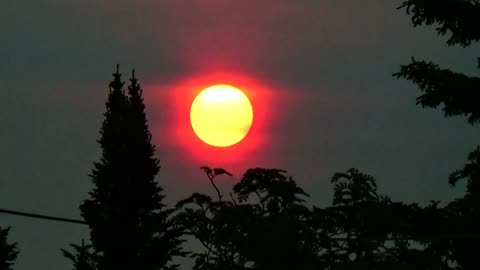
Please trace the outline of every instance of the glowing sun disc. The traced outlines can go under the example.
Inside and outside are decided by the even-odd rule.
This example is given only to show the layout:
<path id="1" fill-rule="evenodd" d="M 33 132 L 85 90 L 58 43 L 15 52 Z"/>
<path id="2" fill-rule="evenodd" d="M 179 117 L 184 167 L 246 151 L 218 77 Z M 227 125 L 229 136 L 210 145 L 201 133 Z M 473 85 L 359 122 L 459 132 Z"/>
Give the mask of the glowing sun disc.
<path id="1" fill-rule="evenodd" d="M 253 111 L 252 106 L 247 96 L 239 89 L 229 85 L 213 85 L 201 91 L 196 97 L 191 105 L 190 114 L 191 125 L 197 137 L 207 144 L 218 147 L 225 147 L 233 145 L 244 139 L 250 130 L 253 120 Z"/>

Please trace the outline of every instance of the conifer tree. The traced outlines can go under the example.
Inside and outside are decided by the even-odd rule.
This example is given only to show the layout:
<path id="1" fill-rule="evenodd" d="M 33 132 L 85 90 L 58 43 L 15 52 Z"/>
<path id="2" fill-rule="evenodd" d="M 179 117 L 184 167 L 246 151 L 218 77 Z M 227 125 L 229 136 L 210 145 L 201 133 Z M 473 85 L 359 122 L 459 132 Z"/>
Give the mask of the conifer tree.
<path id="1" fill-rule="evenodd" d="M 10 228 L 9 227 L 4 229 L 0 227 L 0 270 L 11 270 L 15 260 L 18 254 L 17 248 L 17 244 L 15 243 L 12 244 L 8 243 L 8 234 L 10 230 Z"/>
<path id="2" fill-rule="evenodd" d="M 180 254 L 178 233 L 174 227 L 169 217 L 172 211 L 163 204 L 162 188 L 155 182 L 155 177 L 160 170 L 159 161 L 155 156 L 155 147 L 151 142 L 151 138 L 146 117 L 141 88 L 133 73 L 127 96 L 117 65 L 117 72 L 113 74 L 114 79 L 110 84 L 110 91 L 106 105 L 105 119 L 101 128 L 101 137 L 99 141 L 102 149 L 102 156 L 99 162 L 95 163 L 91 176 L 94 186 L 89 198 L 80 207 L 82 215 L 89 226 L 91 239 L 98 261 L 98 270 L 114 270 L 131 269 L 142 270 L 175 269 L 177 265 L 170 265 L 173 256 Z"/>
<path id="3" fill-rule="evenodd" d="M 402 66 L 400 71 L 394 76 L 405 78 L 418 85 L 423 94 L 417 98 L 417 103 L 424 107 L 430 107 L 435 108 L 441 105 L 446 117 L 464 115 L 468 117 L 468 121 L 471 125 L 480 121 L 480 83 L 480 78 L 476 76 L 469 76 L 441 67 L 434 63 L 422 60 L 413 59 L 412 63 Z M 450 35 L 446 43 L 451 46 L 458 45 L 465 47 L 474 42 L 480 41 L 480 1 L 476 0 L 407 0 L 398 8 L 405 8 L 411 19 L 414 26 L 438 24 L 437 31 L 439 35 Z"/>
<path id="4" fill-rule="evenodd" d="M 61 249 L 62 253 L 63 253 L 64 257 L 68 258 L 73 264 L 73 270 L 96 270 L 96 263 L 95 256 L 93 253 L 91 245 L 85 245 L 83 239 L 81 246 L 74 244 L 70 245 L 76 253 L 74 254 L 64 249 Z"/>
<path id="5" fill-rule="evenodd" d="M 480 76 L 470 76 L 441 67 L 431 62 L 414 60 L 410 64 L 402 66 L 400 71 L 395 76 L 407 79 L 418 85 L 423 94 L 417 98 L 417 103 L 425 107 L 434 107 L 442 106 L 445 116 L 465 115 L 470 124 L 477 124 L 480 120 Z M 464 197 L 451 202 L 446 208 L 449 219 L 448 234 L 458 236 L 449 241 L 450 259 L 457 264 L 457 269 L 478 269 L 478 239 L 480 231 L 480 149 L 478 146 L 468 157 L 468 162 L 463 168 L 452 173 L 449 179 L 450 184 L 454 185 L 461 180 L 467 180 L 467 191 Z M 450 35 L 446 43 L 451 46 L 458 45 L 465 47 L 470 46 L 474 42 L 480 41 L 480 0 L 407 0 L 398 8 L 405 8 L 415 26 L 436 24 L 438 35 Z"/>

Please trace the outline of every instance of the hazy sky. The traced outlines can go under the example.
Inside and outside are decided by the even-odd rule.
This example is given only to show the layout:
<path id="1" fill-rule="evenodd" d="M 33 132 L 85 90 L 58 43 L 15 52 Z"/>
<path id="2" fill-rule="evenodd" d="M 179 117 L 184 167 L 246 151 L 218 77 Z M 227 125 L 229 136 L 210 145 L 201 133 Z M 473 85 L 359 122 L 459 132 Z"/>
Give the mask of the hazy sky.
<path id="1" fill-rule="evenodd" d="M 198 166 L 222 166 L 234 172 L 234 177 L 222 183 L 224 192 L 250 167 L 273 167 L 286 169 L 311 195 L 311 202 L 327 206 L 333 192 L 329 181 L 333 173 L 355 167 L 374 175 L 378 181 L 380 192 L 398 200 L 425 202 L 432 200 L 449 200 L 462 193 L 447 186 L 448 173 L 462 166 L 469 151 L 475 147 L 479 129 L 467 125 L 464 118 L 444 119 L 441 110 L 423 110 L 415 105 L 415 97 L 420 93 L 414 85 L 390 76 L 413 57 L 427 59 L 469 74 L 475 73 L 477 51 L 446 46 L 443 38 L 437 37 L 433 28 L 412 28 L 409 18 L 395 7 L 402 1 L 369 0 L 363 1 L 329 0 L 248 0 L 244 1 L 210 0 L 82 0 L 2 0 L 0 4 L 0 161 L 0 208 L 79 218 L 78 206 L 92 187 L 88 175 L 101 152 L 97 143 L 111 74 L 118 62 L 126 80 L 131 68 L 135 68 L 144 90 L 150 126 L 163 168 L 158 177 L 170 204 L 196 191 L 213 192 Z M 200 147 L 191 133 L 176 136 L 188 122 L 182 122 L 196 86 L 215 82 L 247 84 L 254 98 L 256 121 L 247 141 L 236 148 L 242 154 L 230 156 Z M 15 269 L 71 269 L 70 265 L 58 250 L 89 236 L 82 225 L 65 224 L 0 215 L 0 226 L 13 226 L 11 239 L 17 241 L 21 252 Z"/>

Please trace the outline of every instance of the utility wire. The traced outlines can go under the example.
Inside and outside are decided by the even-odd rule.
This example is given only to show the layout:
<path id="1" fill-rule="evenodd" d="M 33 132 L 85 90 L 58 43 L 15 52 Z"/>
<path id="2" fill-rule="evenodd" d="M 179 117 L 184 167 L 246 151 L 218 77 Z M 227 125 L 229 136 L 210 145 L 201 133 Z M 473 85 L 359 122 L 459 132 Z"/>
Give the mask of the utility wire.
<path id="1" fill-rule="evenodd" d="M 480 238 L 480 234 L 450 234 L 446 235 L 428 235 L 416 237 L 404 237 L 406 238 L 398 237 L 362 237 L 362 236 L 351 238 L 341 237 L 337 237 L 333 236 L 330 240 L 335 241 L 340 241 L 365 240 L 376 240 L 393 241 L 400 240 L 413 241 L 439 239 L 476 239 Z M 86 225 L 87 223 L 85 221 L 81 220 L 66 218 L 50 216 L 24 212 L 10 210 L 4 209 L 0 209 L 0 213 L 27 217 L 47 220 L 79 224 Z M 188 232 L 184 232 L 184 234 L 191 235 L 195 235 L 194 233 Z"/>
<path id="2" fill-rule="evenodd" d="M 62 222 L 80 224 L 86 225 L 87 224 L 85 221 L 81 220 L 73 219 L 58 217 L 43 215 L 30 213 L 17 211 L 10 210 L 4 209 L 0 209 L 0 213 L 8 214 L 13 215 L 28 217 L 40 219 L 57 221 Z"/>

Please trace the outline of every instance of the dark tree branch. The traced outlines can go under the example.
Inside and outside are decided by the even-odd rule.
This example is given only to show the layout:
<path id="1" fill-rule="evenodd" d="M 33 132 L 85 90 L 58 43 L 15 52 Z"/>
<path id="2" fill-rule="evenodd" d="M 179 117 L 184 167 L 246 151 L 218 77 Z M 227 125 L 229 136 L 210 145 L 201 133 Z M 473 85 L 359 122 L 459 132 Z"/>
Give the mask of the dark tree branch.
<path id="1" fill-rule="evenodd" d="M 438 24 L 437 31 L 439 35 L 445 35 L 450 32 L 452 34 L 447 41 L 447 45 L 454 45 L 458 44 L 464 47 L 470 45 L 472 41 L 479 41 L 480 39 L 480 15 L 480 1 L 476 0 L 407 0 L 397 9 L 405 9 L 407 14 L 411 15 L 412 22 L 414 26 Z"/>
<path id="2" fill-rule="evenodd" d="M 461 115 L 467 116 L 469 124 L 473 124 L 480 121 L 480 78 L 476 77 L 469 77 L 463 74 L 453 72 L 448 69 L 442 69 L 438 66 L 430 62 L 420 61 L 413 59 L 412 63 L 408 65 L 402 66 L 400 72 L 393 75 L 399 78 L 405 78 L 418 85 L 420 89 L 424 94 L 417 98 L 417 103 L 423 107 L 435 108 L 443 103 L 444 107 L 443 110 L 446 117 Z"/>
<path id="3" fill-rule="evenodd" d="M 202 166 L 200 169 L 204 170 L 210 182 L 216 191 L 218 198 L 219 202 L 223 201 L 222 200 L 222 196 L 220 191 L 216 185 L 214 181 L 214 179 L 216 176 L 225 174 L 229 176 L 232 176 L 232 174 L 225 170 L 221 168 L 216 168 L 212 169 L 206 166 Z"/>

